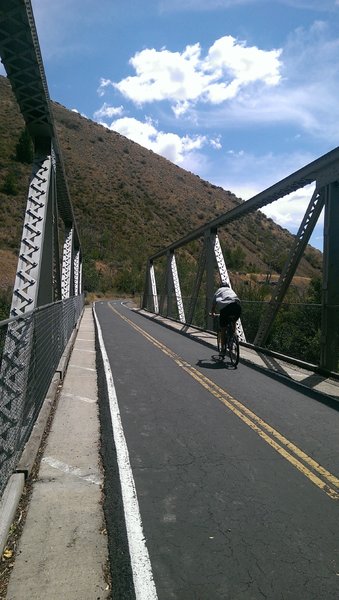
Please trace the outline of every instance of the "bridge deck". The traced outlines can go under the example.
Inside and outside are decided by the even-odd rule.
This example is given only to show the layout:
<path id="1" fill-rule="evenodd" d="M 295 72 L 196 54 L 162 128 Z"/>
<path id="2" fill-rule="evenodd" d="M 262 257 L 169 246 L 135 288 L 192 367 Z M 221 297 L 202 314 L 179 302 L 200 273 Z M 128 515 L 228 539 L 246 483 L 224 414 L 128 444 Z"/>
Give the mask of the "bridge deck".
<path id="1" fill-rule="evenodd" d="M 336 598 L 339 594 L 338 536 L 339 466 L 338 437 L 339 413 L 334 402 L 324 401 L 312 390 L 295 386 L 299 378 L 314 386 L 310 376 L 290 367 L 295 379 L 274 376 L 248 364 L 250 349 L 241 349 L 246 359 L 236 371 L 214 359 L 213 337 L 191 330 L 191 337 L 179 335 L 170 327 L 160 327 L 158 320 L 132 310 L 118 302 L 96 304 L 96 311 L 110 365 L 132 472 L 136 487 L 139 509 L 157 595 L 147 589 L 147 568 L 133 575 L 142 584 L 136 598 L 189 599 L 260 598 Z M 97 547 L 91 519 L 97 524 L 100 504 L 91 515 L 86 509 L 85 496 L 92 485 L 89 476 L 97 475 L 90 452 L 97 458 L 98 447 L 83 453 L 92 435 L 86 427 L 97 419 L 92 411 L 90 378 L 97 375 L 86 362 L 93 355 L 94 345 L 80 329 L 77 340 L 83 354 L 72 355 L 68 372 L 75 374 L 74 393 L 65 383 L 55 419 L 55 435 L 59 421 L 67 435 L 57 443 L 51 432 L 39 477 L 34 486 L 33 498 L 10 583 L 9 598 L 23 598 L 28 589 L 31 597 L 68 598 L 91 597 L 106 598 L 103 578 L 85 576 L 106 562 L 101 542 Z M 122 441 L 112 436 L 111 413 L 112 398 L 108 397 L 99 358 L 98 371 L 102 450 L 105 472 L 105 511 L 113 581 L 117 597 L 132 598 L 132 570 L 140 567 L 136 556 L 132 569 L 129 565 L 124 517 L 129 520 L 129 509 L 121 506 L 116 458 Z M 76 510 L 72 510 L 73 524 L 62 525 L 66 501 L 71 506 L 70 494 L 64 495 L 60 487 L 61 480 L 64 491 L 82 488 L 83 500 L 75 493 Z M 46 526 L 46 542 L 37 547 L 34 535 L 41 522 Z M 50 490 L 38 506 L 39 491 L 48 485 Z M 337 382 L 321 382 L 334 392 L 338 390 Z M 127 524 L 130 538 L 138 533 Z M 134 541 L 130 539 L 130 553 L 134 556 Z M 72 405 L 78 407 L 69 423 Z"/>
<path id="2" fill-rule="evenodd" d="M 287 360 L 283 356 L 279 357 L 276 353 L 262 352 L 258 351 L 248 345 L 241 346 L 241 361 L 248 364 L 273 374 L 284 376 L 310 389 L 327 395 L 334 399 L 339 399 L 339 376 L 333 377 L 318 373 L 303 366 L 299 360 Z M 216 346 L 216 339 L 215 334 L 200 330 L 192 326 L 187 328 L 180 323 L 159 315 L 156 315 L 142 309 L 137 311 L 138 313 L 151 320 L 180 333 L 185 334 L 212 348 Z"/>

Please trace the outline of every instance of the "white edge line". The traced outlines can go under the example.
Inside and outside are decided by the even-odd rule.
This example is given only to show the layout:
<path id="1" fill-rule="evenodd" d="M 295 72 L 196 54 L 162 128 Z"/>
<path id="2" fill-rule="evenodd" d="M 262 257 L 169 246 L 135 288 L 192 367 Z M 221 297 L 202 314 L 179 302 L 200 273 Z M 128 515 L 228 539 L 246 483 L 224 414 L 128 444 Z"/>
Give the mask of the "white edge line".
<path id="1" fill-rule="evenodd" d="M 102 333 L 96 313 L 95 308 L 93 304 L 93 311 L 97 327 L 100 348 L 102 355 L 107 384 L 110 410 L 120 478 L 124 510 L 127 534 L 136 599 L 139 600 L 157 600 L 157 594 L 147 547 L 143 531 L 141 518 L 135 485 L 129 458 L 127 445 L 123 430 L 119 408 L 112 374 L 103 339 Z"/>

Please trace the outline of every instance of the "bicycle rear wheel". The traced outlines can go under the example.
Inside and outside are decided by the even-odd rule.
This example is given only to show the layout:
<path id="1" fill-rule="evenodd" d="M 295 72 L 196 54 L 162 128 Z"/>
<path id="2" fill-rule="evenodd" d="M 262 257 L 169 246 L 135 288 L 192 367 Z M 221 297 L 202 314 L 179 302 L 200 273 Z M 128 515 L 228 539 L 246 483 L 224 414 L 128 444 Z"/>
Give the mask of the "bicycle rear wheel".
<path id="1" fill-rule="evenodd" d="M 236 367 L 238 365 L 239 361 L 239 353 L 240 355 L 239 347 L 239 343 L 238 339 L 236 335 L 232 334 L 229 339 L 228 344 L 228 350 L 231 364 Z"/>

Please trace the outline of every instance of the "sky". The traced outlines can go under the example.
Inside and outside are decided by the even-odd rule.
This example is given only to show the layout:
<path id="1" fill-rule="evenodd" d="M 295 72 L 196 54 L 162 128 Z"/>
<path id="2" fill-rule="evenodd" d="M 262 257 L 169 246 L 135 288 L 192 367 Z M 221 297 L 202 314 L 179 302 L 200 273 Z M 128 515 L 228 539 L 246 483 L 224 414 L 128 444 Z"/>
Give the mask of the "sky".
<path id="1" fill-rule="evenodd" d="M 52 0 L 31 0 L 51 99 L 129 138 L 184 168 L 246 200 L 339 145 L 339 0 Z M 311 186 L 263 208 L 264 213 L 293 233 L 297 232 L 313 191 Z M 311 239 L 312 246 L 322 249 L 322 215 Z"/>

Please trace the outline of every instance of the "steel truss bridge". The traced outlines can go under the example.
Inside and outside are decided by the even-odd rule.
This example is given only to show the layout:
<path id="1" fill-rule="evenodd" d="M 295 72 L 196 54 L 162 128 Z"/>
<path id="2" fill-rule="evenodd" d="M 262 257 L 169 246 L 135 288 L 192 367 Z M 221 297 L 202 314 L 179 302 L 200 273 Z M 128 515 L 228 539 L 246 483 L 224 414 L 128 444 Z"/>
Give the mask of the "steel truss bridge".
<path id="1" fill-rule="evenodd" d="M 34 144 L 34 161 L 29 188 L 17 269 L 9 320 L 0 325 L 0 495 L 14 466 L 31 431 L 60 358 L 83 307 L 82 252 L 55 127 L 41 54 L 30 0 L 0 0 L 0 55 L 26 125 Z M 157 314 L 177 315 L 184 329 L 192 322 L 202 287 L 206 303 L 206 328 L 212 328 L 207 309 L 214 291 L 216 272 L 228 283 L 229 277 L 218 235 L 220 229 L 276 200 L 309 184 L 315 183 L 315 189 L 275 291 L 260 324 L 254 343 L 260 347 L 264 345 L 322 209 L 325 215 L 320 368 L 328 371 L 336 370 L 338 362 L 339 334 L 339 147 L 257 195 L 149 257 L 147 264 L 143 307 Z M 181 293 L 180 276 L 176 260 L 176 252 L 196 240 L 202 242 L 192 293 L 186 307 Z M 166 260 L 165 276 L 160 286 L 156 279 L 157 263 Z M 245 341 L 245 334 L 239 322 L 238 331 L 241 339 Z"/>
<path id="2" fill-rule="evenodd" d="M 21 112 L 34 145 L 34 160 L 30 181 L 9 320 L 1 324 L 0 334 L 0 494 L 14 469 L 18 458 L 31 431 L 63 352 L 81 313 L 83 305 L 82 282 L 82 252 L 55 127 L 44 69 L 30 0 L 0 0 L 0 55 Z"/>
<path id="3" fill-rule="evenodd" d="M 323 156 L 268 188 L 255 196 L 149 257 L 146 269 L 146 279 L 143 306 L 154 313 L 171 317 L 176 316 L 183 325 L 183 329 L 192 323 L 201 287 L 206 286 L 202 294 L 205 299 L 205 327 L 212 329 L 212 324 L 209 312 L 217 278 L 228 285 L 230 281 L 218 234 L 218 230 L 305 186 L 314 183 L 315 188 L 276 287 L 269 303 L 263 313 L 254 341 L 255 347 L 264 347 L 284 298 L 321 213 L 324 208 L 324 235 L 320 350 L 319 367 L 326 371 L 337 371 L 339 356 L 339 165 L 339 147 Z M 196 240 L 201 240 L 201 250 L 191 296 L 187 307 L 184 306 L 176 258 L 176 251 L 187 248 L 189 244 Z M 157 286 L 156 267 L 164 257 L 166 261 L 165 275 Z M 242 325 L 238 321 L 238 333 L 240 340 L 246 341 Z M 163 273 L 159 267 L 158 272 Z"/>

